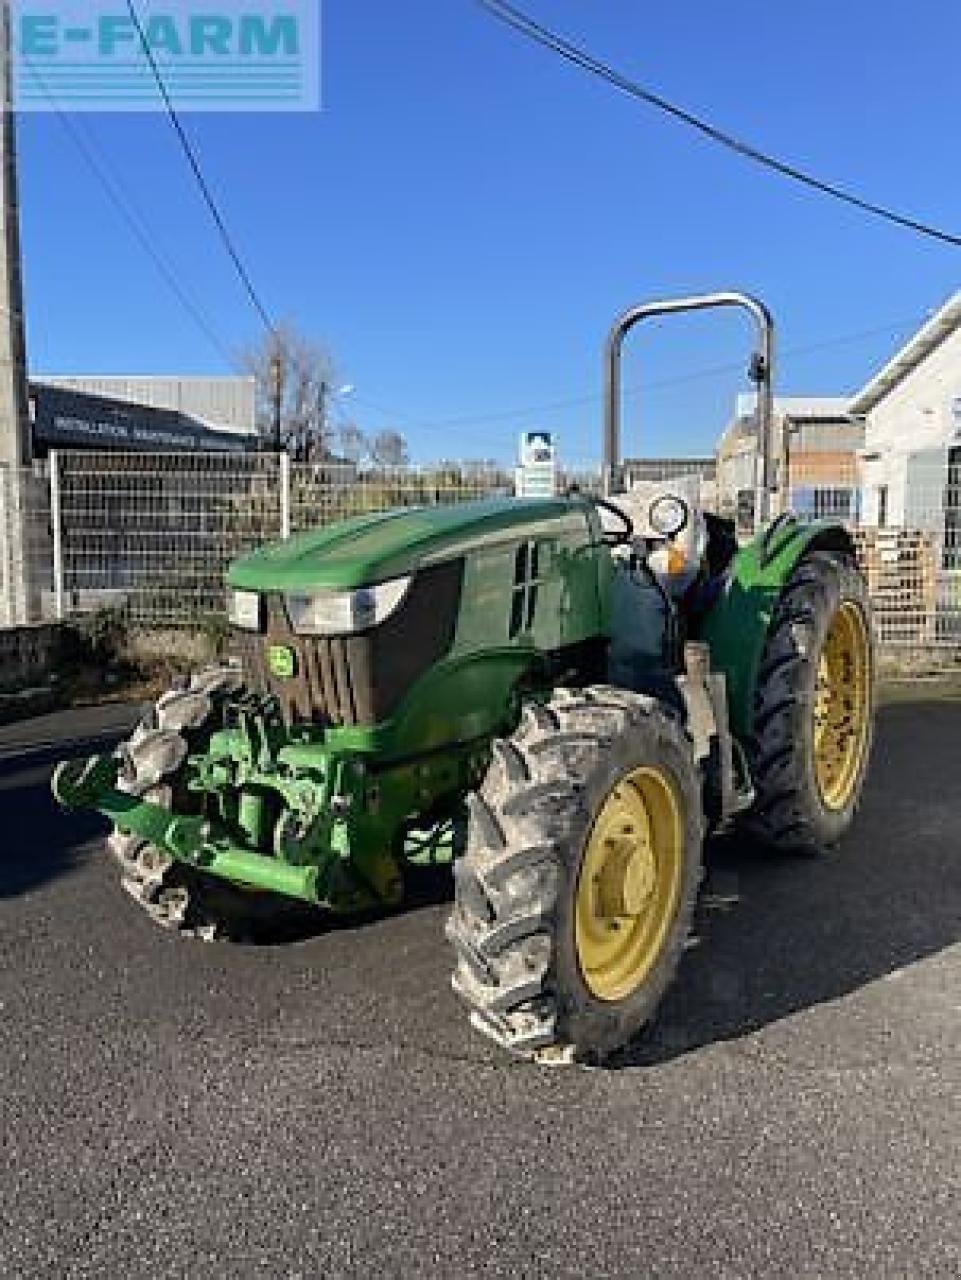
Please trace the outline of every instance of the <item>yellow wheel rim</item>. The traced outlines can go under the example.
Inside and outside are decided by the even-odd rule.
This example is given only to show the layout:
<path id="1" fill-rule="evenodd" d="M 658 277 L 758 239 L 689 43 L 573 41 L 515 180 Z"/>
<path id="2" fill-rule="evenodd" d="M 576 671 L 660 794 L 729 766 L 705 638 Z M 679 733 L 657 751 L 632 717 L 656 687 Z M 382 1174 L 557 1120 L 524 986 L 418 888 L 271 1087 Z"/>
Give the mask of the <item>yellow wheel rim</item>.
<path id="1" fill-rule="evenodd" d="M 592 826 L 578 878 L 575 911 L 575 939 L 578 962 L 587 987 L 596 997 L 610 1002 L 626 998 L 642 984 L 662 952 L 666 937 L 678 910 L 683 868 L 683 824 L 675 786 L 661 770 L 644 766 L 621 778 L 606 798 Z"/>
<path id="2" fill-rule="evenodd" d="M 814 707 L 814 773 L 823 806 L 833 811 L 840 811 L 849 804 L 857 787 L 867 742 L 870 714 L 870 654 L 865 620 L 860 607 L 845 601 L 832 618 L 819 660 Z"/>

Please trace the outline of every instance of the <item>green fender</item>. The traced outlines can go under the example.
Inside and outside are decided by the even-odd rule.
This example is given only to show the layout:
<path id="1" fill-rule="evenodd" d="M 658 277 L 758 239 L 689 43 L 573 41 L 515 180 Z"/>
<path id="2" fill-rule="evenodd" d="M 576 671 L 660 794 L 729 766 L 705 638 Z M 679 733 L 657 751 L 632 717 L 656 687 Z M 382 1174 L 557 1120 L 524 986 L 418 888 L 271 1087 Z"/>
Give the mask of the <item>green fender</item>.
<path id="1" fill-rule="evenodd" d="M 721 594 L 700 622 L 699 637 L 710 646 L 712 666 L 726 675 L 730 724 L 736 736 L 743 739 L 752 731 L 755 685 L 775 603 L 799 561 L 816 549 L 853 557 L 854 547 L 850 536 L 842 526 L 826 522 L 799 523 L 791 515 L 784 515 L 739 550 L 728 569 Z"/>

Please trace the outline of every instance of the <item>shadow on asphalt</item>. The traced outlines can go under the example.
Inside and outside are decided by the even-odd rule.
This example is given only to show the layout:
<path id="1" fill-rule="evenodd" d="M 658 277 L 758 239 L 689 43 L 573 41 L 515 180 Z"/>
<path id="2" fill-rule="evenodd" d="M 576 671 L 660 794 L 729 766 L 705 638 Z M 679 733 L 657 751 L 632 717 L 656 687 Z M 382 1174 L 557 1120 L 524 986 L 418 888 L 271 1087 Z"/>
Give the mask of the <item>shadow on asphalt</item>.
<path id="1" fill-rule="evenodd" d="M 53 767 L 58 761 L 112 749 L 117 740 L 117 733 L 66 743 L 45 743 L 0 757 L 0 900 L 31 891 L 48 881 L 73 870 L 86 859 L 84 846 L 109 829 L 105 819 L 95 813 L 61 814 L 50 791 L 50 779 Z"/>
<path id="2" fill-rule="evenodd" d="M 665 1062 L 704 1045 L 741 1036 L 806 1008 L 846 995 L 869 982 L 937 952 L 961 939 L 961 882 L 958 833 L 961 810 L 956 775 L 961 709 L 946 703 L 888 705 L 879 713 L 877 742 L 863 807 L 841 848 L 813 860 L 770 856 L 732 838 L 712 842 L 707 851 L 707 874 L 697 914 L 695 937 L 656 1020 L 646 1033 L 608 1064 L 618 1068 Z M 59 813 L 49 791 L 49 772 L 57 759 L 109 748 L 117 738 L 114 733 L 59 747 L 46 743 L 0 760 L 0 899 L 27 892 L 100 854 L 90 842 L 107 827 L 99 815 Z M 313 913 L 269 928 L 253 941 L 278 945 L 329 933 L 357 932 L 358 948 L 371 921 L 380 922 L 373 954 L 390 964 L 392 935 L 407 936 L 399 919 L 451 900 L 451 878 L 448 868 L 420 871 L 410 880 L 408 900 L 400 911 L 338 921 Z M 435 911 L 423 927 L 437 929 Z"/>
<path id="3" fill-rule="evenodd" d="M 937 703 L 886 706 L 879 713 L 875 752 L 862 806 L 850 833 L 838 848 L 814 860 L 773 856 L 729 837 L 712 842 L 707 851 L 707 873 L 696 919 L 695 937 L 654 1024 L 608 1065 L 633 1066 L 663 1062 L 707 1044 L 744 1035 L 801 1010 L 839 997 L 961 940 L 961 852 L 958 835 L 961 806 L 957 788 L 957 745 L 961 736 L 961 710 Z"/>
<path id="4" fill-rule="evenodd" d="M 961 807 L 955 779 L 961 708 L 944 703 L 888 705 L 879 712 L 877 740 L 864 802 L 849 836 L 840 847 L 815 859 L 779 857 L 731 836 L 712 840 L 706 851 L 706 873 L 691 946 L 652 1026 L 606 1065 L 614 1069 L 662 1063 L 714 1042 L 741 1037 L 794 1013 L 837 998 L 961 940 L 961 884 L 957 833 Z M 449 871 L 442 868 L 420 873 L 402 910 L 333 922 L 314 915 L 282 937 L 275 931 L 257 941 L 276 943 L 357 930 L 359 947 L 371 921 L 383 922 L 377 951 L 389 960 L 396 917 L 449 902 L 453 891 Z"/>
<path id="5" fill-rule="evenodd" d="M 412 915 L 416 911 L 449 903 L 453 898 L 453 878 L 450 865 L 438 865 L 434 867 L 420 866 L 406 869 L 404 898 L 402 904 L 393 908 L 380 907 L 339 916 L 314 907 L 299 905 L 275 897 L 272 906 L 267 904 L 268 895 L 263 895 L 267 914 L 263 916 L 254 915 L 245 921 L 242 935 L 233 940 L 241 945 L 281 947 L 302 943 L 328 935 L 363 931 L 374 924 Z"/>

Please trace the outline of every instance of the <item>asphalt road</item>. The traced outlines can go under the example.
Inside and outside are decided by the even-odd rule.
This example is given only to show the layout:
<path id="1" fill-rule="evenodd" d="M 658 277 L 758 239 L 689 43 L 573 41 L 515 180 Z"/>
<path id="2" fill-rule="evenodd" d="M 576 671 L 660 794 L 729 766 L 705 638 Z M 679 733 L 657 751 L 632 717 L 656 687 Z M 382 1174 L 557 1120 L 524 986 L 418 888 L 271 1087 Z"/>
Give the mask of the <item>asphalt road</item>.
<path id="1" fill-rule="evenodd" d="M 763 860 L 732 847 L 713 848 L 695 944 L 655 1029 L 612 1070 L 548 1069 L 510 1062 L 470 1030 L 449 988 L 442 882 L 407 913 L 277 946 L 233 947 L 180 940 L 155 929 L 123 894 L 99 846 L 99 821 L 56 813 L 46 787 L 52 760 L 122 728 L 130 712 L 111 708 L 46 717 L 0 730 L 0 1136 L 0 1276 L 318 1276 L 913 1275 L 961 1275 L 961 857 L 959 853 L 961 704 L 936 703 L 885 708 L 867 798 L 856 829 L 840 851 L 818 862 Z"/>

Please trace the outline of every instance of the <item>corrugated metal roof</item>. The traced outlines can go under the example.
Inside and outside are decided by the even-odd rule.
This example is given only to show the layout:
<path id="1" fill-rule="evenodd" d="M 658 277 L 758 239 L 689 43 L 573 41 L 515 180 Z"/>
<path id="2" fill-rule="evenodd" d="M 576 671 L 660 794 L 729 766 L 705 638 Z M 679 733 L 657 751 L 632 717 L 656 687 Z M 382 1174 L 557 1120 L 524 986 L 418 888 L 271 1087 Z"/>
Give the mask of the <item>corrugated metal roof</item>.
<path id="1" fill-rule="evenodd" d="M 851 413 L 866 414 L 952 334 L 961 326 L 961 291 L 958 291 L 933 315 L 901 349 L 851 400 L 849 408 Z"/>

